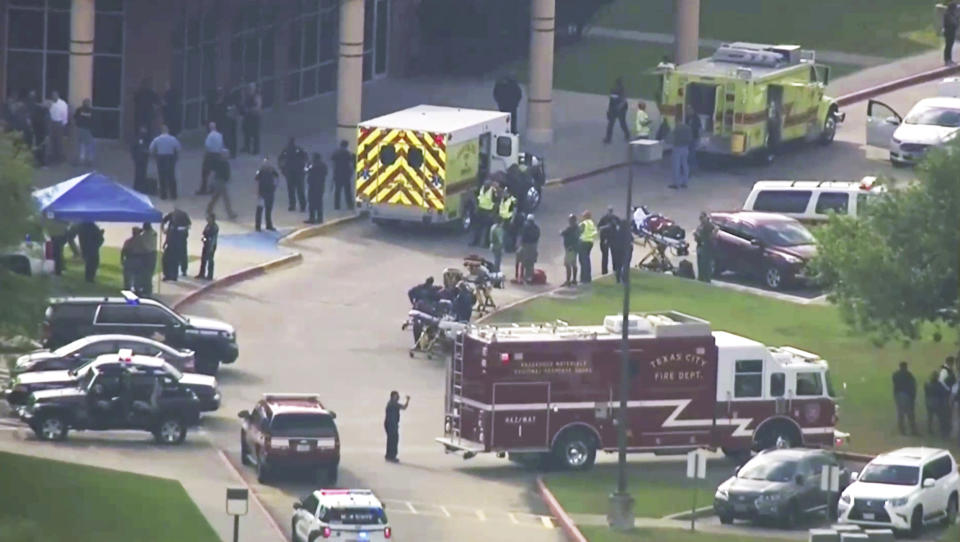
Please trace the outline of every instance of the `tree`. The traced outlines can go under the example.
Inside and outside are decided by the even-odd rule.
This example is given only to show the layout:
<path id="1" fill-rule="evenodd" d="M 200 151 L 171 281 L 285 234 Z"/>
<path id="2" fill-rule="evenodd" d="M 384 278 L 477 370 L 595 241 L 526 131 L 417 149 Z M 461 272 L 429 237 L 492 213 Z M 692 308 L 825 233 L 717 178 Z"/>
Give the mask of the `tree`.
<path id="1" fill-rule="evenodd" d="M 916 171 L 919 180 L 901 189 L 893 190 L 885 197 L 872 198 L 858 218 L 835 216 L 816 234 L 821 245 L 813 268 L 820 273 L 831 291 L 830 297 L 839 307 L 846 320 L 855 327 L 875 335 L 878 342 L 892 339 L 913 340 L 919 337 L 926 323 L 957 330 L 956 311 L 958 299 L 958 278 L 960 251 L 960 145 L 955 144 L 946 150 L 932 150 Z M 934 338 L 939 338 L 939 328 Z"/>
<path id="2" fill-rule="evenodd" d="M 0 252 L 14 249 L 31 233 L 36 234 L 39 219 L 31 196 L 32 184 L 32 174 L 29 149 L 22 145 L 18 135 L 0 133 Z M 0 337 L 8 337 L 20 334 L 35 336 L 46 303 L 47 293 L 46 282 L 13 273 L 4 266 L 0 265 L 0 316 Z"/>

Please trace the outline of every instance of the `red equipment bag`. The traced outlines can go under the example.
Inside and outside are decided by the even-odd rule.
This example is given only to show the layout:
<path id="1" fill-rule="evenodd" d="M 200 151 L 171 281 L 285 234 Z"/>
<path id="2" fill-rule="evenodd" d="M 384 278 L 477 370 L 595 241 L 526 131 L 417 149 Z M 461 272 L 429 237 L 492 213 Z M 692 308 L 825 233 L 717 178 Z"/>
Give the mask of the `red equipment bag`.
<path id="1" fill-rule="evenodd" d="M 537 268 L 539 269 L 535 269 L 535 270 L 531 279 L 531 284 L 543 285 L 547 283 L 547 278 L 546 274 L 544 270 Z"/>

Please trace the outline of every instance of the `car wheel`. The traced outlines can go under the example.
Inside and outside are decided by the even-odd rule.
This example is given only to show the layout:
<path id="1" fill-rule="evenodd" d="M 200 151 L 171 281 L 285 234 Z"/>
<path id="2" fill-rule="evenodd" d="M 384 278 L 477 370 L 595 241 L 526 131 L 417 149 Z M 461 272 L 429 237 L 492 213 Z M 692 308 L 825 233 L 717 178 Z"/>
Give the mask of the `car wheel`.
<path id="1" fill-rule="evenodd" d="M 783 285 L 783 276 L 780 270 L 774 266 L 766 266 L 763 271 L 763 282 L 764 286 L 771 290 L 780 290 Z"/>
<path id="2" fill-rule="evenodd" d="M 214 376 L 217 374 L 219 366 L 219 361 L 217 360 L 206 359 L 196 360 L 196 368 L 199 373 L 202 374 Z"/>
<path id="3" fill-rule="evenodd" d="M 156 429 L 154 435 L 156 440 L 159 444 L 170 445 L 181 444 L 185 439 L 187 430 L 185 425 L 179 418 L 169 417 L 161 420 Z"/>
<path id="4" fill-rule="evenodd" d="M 958 514 L 958 496 L 955 492 L 949 499 L 946 511 L 946 516 L 944 520 L 945 525 L 948 526 L 954 525 L 956 522 Z"/>
<path id="5" fill-rule="evenodd" d="M 732 516 L 724 514 L 718 514 L 718 516 L 720 523 L 725 525 L 729 525 L 733 523 L 734 519 Z"/>
<path id="6" fill-rule="evenodd" d="M 554 458 L 557 464 L 566 470 L 574 470 L 581 471 L 590 469 L 594 464 L 596 457 L 596 447 L 593 436 L 582 430 L 570 430 L 561 435 L 554 447 Z"/>
<path id="7" fill-rule="evenodd" d="M 257 471 L 257 479 L 259 483 L 263 484 L 267 482 L 270 476 L 269 470 L 266 464 L 266 460 L 264 454 L 260 453 L 257 458 L 257 463 L 256 467 Z"/>
<path id="8" fill-rule="evenodd" d="M 797 525 L 799 517 L 799 512 L 797 504 L 791 501 L 787 505 L 785 510 L 782 516 L 782 520 L 781 524 L 782 528 L 789 530 L 794 528 Z"/>
<path id="9" fill-rule="evenodd" d="M 744 464 L 750 456 L 750 450 L 737 448 L 737 449 L 726 447 L 721 447 L 721 450 L 724 456 L 740 465 Z"/>
<path id="10" fill-rule="evenodd" d="M 834 110 L 830 110 L 825 118 L 822 130 L 819 139 L 820 144 L 827 145 L 833 142 L 835 138 L 837 129 L 837 121 Z"/>
<path id="11" fill-rule="evenodd" d="M 756 434 L 754 438 L 754 449 L 761 450 L 776 448 L 780 442 L 786 448 L 790 448 L 798 446 L 802 444 L 797 428 L 786 422 L 773 422 L 763 427 Z"/>
<path id="12" fill-rule="evenodd" d="M 250 461 L 248 457 L 249 449 L 246 443 L 246 434 L 244 430 L 241 430 L 240 443 L 240 455 L 242 465 L 250 465 Z"/>
<path id="13" fill-rule="evenodd" d="M 923 525 L 923 511 L 921 506 L 918 506 L 913 512 L 911 516 L 909 534 L 910 538 L 917 538 L 921 533 Z"/>
<path id="14" fill-rule="evenodd" d="M 66 421 L 60 416 L 55 414 L 44 417 L 37 425 L 36 435 L 42 440 L 53 441 L 60 441 L 65 440 L 68 432 L 68 427 Z"/>

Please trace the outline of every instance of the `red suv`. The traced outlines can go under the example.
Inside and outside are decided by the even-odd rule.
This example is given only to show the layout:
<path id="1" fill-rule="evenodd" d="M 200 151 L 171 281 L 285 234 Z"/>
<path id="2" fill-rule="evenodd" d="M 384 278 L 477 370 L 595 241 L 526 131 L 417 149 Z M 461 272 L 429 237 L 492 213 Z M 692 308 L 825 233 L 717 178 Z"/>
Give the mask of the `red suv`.
<path id="1" fill-rule="evenodd" d="M 316 474 L 317 483 L 336 484 L 340 454 L 340 443 L 338 431 L 334 420 L 337 414 L 324 408 L 318 396 L 307 394 L 265 394 L 250 411 L 244 410 L 237 413 L 242 421 L 240 444 L 241 448 L 241 460 L 244 465 L 256 465 L 258 481 L 264 483 L 274 473 L 283 469 L 309 469 Z"/>
<path id="2" fill-rule="evenodd" d="M 816 241 L 807 228 L 794 218 L 778 214 L 747 211 L 715 212 L 710 214 L 710 219 L 716 227 L 714 242 L 714 277 L 725 271 L 756 277 L 769 289 L 778 290 L 788 285 L 809 282 L 810 278 L 805 273 L 806 265 L 816 253 Z"/>

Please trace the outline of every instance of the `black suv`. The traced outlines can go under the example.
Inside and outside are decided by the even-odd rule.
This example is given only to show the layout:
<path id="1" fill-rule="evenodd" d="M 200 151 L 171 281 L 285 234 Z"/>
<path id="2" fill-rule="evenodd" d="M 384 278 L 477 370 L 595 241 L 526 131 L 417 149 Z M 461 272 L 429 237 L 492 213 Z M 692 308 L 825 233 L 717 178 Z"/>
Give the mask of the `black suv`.
<path id="1" fill-rule="evenodd" d="M 124 291 L 122 297 L 69 297 L 52 299 L 46 311 L 44 321 L 45 347 L 53 349 L 88 335 L 121 333 L 148 337 L 176 348 L 188 348 L 195 352 L 197 371 L 206 374 L 216 374 L 220 363 L 233 363 L 238 356 L 235 328 L 224 322 L 209 318 L 180 315 L 157 300 L 141 298 L 130 292 Z"/>
<path id="2" fill-rule="evenodd" d="M 69 430 L 143 430 L 152 433 L 159 444 L 180 444 L 186 438 L 187 427 L 198 424 L 200 412 L 200 401 L 192 390 L 167 375 L 160 376 L 133 366 L 111 364 L 102 368 L 93 368 L 73 387 L 39 391 L 30 394 L 26 405 L 17 409 L 18 417 L 28 425 L 41 440 L 64 441 Z"/>

